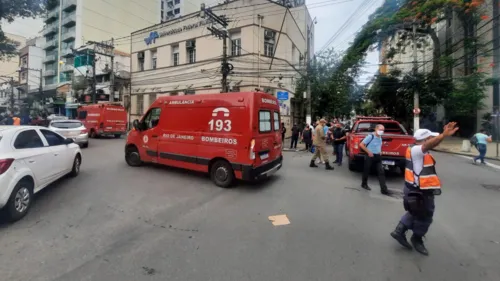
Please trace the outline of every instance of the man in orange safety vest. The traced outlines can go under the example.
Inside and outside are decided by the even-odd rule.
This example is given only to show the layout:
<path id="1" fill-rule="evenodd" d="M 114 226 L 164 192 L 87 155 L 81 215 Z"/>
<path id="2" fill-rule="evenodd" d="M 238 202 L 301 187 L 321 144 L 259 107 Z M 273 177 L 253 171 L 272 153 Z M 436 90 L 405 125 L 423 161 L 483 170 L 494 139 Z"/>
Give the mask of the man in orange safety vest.
<path id="1" fill-rule="evenodd" d="M 441 182 L 436 172 L 435 166 L 436 162 L 430 152 L 435 147 L 439 145 L 445 138 L 453 135 L 458 130 L 455 121 L 447 124 L 441 134 L 432 132 L 426 129 L 419 129 L 414 132 L 415 144 L 407 149 L 406 154 L 405 182 L 404 193 L 404 207 L 407 212 L 400 220 L 395 230 L 390 235 L 395 239 L 403 246 L 409 249 L 413 249 L 407 240 L 406 235 L 407 230 L 411 229 L 413 233 L 411 241 L 416 251 L 424 255 L 428 255 L 428 251 L 423 243 L 423 237 L 427 232 L 432 222 L 435 207 L 434 202 L 434 195 L 441 195 Z"/>

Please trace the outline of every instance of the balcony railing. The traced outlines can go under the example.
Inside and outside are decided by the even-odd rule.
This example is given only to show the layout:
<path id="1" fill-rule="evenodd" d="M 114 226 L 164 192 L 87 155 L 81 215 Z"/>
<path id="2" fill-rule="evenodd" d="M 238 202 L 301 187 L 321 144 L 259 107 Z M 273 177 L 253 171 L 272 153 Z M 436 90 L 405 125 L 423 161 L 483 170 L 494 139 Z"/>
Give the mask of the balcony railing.
<path id="1" fill-rule="evenodd" d="M 64 11 L 68 11 L 72 9 L 75 9 L 77 4 L 76 2 L 78 1 L 75 0 L 64 0 L 63 6 L 62 7 Z"/>
<path id="2" fill-rule="evenodd" d="M 65 64 L 66 65 L 62 65 L 61 68 L 61 72 L 73 72 L 74 68 L 73 65 L 69 65 Z"/>
<path id="3" fill-rule="evenodd" d="M 68 49 L 64 49 L 62 52 L 62 57 L 68 57 L 73 56 L 73 52 L 69 47 Z"/>
<path id="4" fill-rule="evenodd" d="M 50 76 L 54 76 L 56 75 L 56 71 L 54 70 L 46 70 L 43 72 L 43 76 L 47 77 Z"/>
<path id="5" fill-rule="evenodd" d="M 57 19 L 59 15 L 59 9 L 55 9 L 49 12 L 48 13 L 46 18 L 45 21 L 47 23 L 51 22 Z"/>
<path id="6" fill-rule="evenodd" d="M 75 32 L 73 29 L 72 31 L 68 31 L 68 32 L 62 35 L 62 41 L 64 42 L 71 41 L 75 39 Z"/>
<path id="7" fill-rule="evenodd" d="M 54 39 L 49 41 L 48 41 L 43 45 L 43 49 L 47 50 L 48 49 L 52 49 L 57 47 L 58 42 Z"/>
<path id="8" fill-rule="evenodd" d="M 47 25 L 43 30 L 43 36 L 49 36 L 57 33 L 58 29 L 58 26 L 55 24 L 49 24 L 51 25 Z"/>
<path id="9" fill-rule="evenodd" d="M 72 13 L 65 16 L 62 21 L 62 25 L 66 27 L 69 26 L 75 25 L 76 23 L 76 13 Z"/>
<path id="10" fill-rule="evenodd" d="M 48 55 L 43 59 L 43 63 L 47 63 L 54 62 L 56 60 L 56 56 L 54 55 Z"/>

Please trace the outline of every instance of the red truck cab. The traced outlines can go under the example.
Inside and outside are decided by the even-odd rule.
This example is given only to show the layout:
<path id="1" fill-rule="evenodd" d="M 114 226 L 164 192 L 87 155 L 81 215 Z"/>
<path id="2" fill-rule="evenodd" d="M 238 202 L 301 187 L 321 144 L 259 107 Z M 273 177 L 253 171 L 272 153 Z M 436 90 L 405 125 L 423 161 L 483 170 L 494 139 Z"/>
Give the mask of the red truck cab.
<path id="1" fill-rule="evenodd" d="M 346 149 L 346 154 L 348 158 L 349 169 L 352 171 L 361 170 L 363 166 L 364 158 L 366 154 L 359 146 L 360 142 L 367 136 L 373 133 L 377 124 L 384 125 L 385 129 L 382 139 L 382 164 L 386 170 L 393 170 L 399 167 L 402 172 L 404 172 L 405 166 L 405 156 L 407 147 L 415 143 L 413 136 L 409 135 L 404 127 L 398 122 L 389 117 L 369 117 L 357 117 L 353 126 L 347 136 Z"/>
<path id="2" fill-rule="evenodd" d="M 139 120 L 133 120 L 133 128 L 128 135 L 125 150 L 125 160 L 131 166 L 138 166 L 145 162 L 156 163 L 197 171 L 209 173 L 214 183 L 222 187 L 228 187 L 232 184 L 234 179 L 251 180 L 269 176 L 281 168 L 282 164 L 282 143 L 280 129 L 280 112 L 278 100 L 271 95 L 260 92 L 213 94 L 204 94 L 181 96 L 169 96 L 159 97 L 150 107 L 144 116 Z"/>
<path id="3" fill-rule="evenodd" d="M 81 121 L 89 131 L 89 135 L 91 138 L 95 138 L 106 135 L 112 135 L 118 138 L 127 133 L 127 114 L 125 109 L 121 104 L 113 103 L 101 103 L 99 104 L 93 104 L 81 106 L 77 109 L 77 119 Z"/>

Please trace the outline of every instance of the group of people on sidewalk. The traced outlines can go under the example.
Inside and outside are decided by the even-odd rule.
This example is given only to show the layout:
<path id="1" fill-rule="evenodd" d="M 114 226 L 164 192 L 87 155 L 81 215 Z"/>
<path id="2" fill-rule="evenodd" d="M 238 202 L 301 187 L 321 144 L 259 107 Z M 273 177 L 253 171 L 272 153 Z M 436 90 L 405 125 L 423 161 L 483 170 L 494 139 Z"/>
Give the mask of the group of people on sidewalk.
<path id="1" fill-rule="evenodd" d="M 322 118 L 314 128 L 312 135 L 312 144 L 314 147 L 314 154 L 312 158 L 310 163 L 310 167 L 318 167 L 316 164 L 316 159 L 320 159 L 321 162 L 325 164 L 325 168 L 328 170 L 333 170 L 334 168 L 330 165 L 328 154 L 326 150 L 327 142 L 331 143 L 334 149 L 334 155 L 336 156 L 336 160 L 332 163 L 336 163 L 340 166 L 342 165 L 343 149 L 346 139 L 346 133 L 342 126 L 342 124 L 338 122 L 332 122 L 331 124 L 327 124 L 327 120 L 323 119 Z M 310 148 L 307 143 L 311 143 L 311 140 L 308 138 L 306 142 L 306 148 Z M 309 135 L 309 132 L 313 130 L 310 128 L 305 128 L 309 131 L 306 134 Z M 304 137 L 304 132 L 302 134 Z"/>

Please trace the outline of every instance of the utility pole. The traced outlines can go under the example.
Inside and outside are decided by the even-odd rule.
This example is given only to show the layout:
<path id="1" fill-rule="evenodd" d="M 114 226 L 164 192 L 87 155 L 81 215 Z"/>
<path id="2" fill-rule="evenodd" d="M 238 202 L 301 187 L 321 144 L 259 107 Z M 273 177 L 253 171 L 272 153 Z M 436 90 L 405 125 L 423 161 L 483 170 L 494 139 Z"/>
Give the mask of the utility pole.
<path id="1" fill-rule="evenodd" d="M 96 104 L 97 103 L 96 96 L 96 88 L 97 84 L 96 75 L 96 58 L 95 49 L 92 55 L 92 104 Z"/>
<path id="2" fill-rule="evenodd" d="M 113 49 L 113 53 L 111 57 L 110 76 L 110 96 L 109 101 L 113 102 L 114 100 L 115 85 L 114 68 L 114 37 L 113 39 L 112 37 L 110 46 L 111 45 Z"/>
<path id="3" fill-rule="evenodd" d="M 417 60 L 417 25 L 416 21 L 415 20 L 412 24 L 413 30 L 413 73 L 415 77 L 416 77 L 418 69 Z M 414 122 L 413 127 L 414 132 L 419 129 L 419 113 L 418 111 L 414 111 Z M 414 93 L 414 110 L 418 110 L 419 108 L 419 94 L 417 90 L 415 88 Z"/>
<path id="4" fill-rule="evenodd" d="M 92 44 L 94 46 L 92 52 L 92 67 L 93 75 L 92 79 L 93 83 L 92 90 L 92 102 L 93 104 L 97 103 L 97 90 L 96 69 L 96 65 L 97 55 L 105 56 L 111 58 L 112 65 L 114 64 L 114 39 L 111 39 L 111 42 L 109 43 L 105 41 L 102 42 L 88 41 L 87 44 L 88 45 Z M 112 78 L 111 84 L 114 83 L 114 75 Z M 112 75 L 113 75 L 113 67 L 111 65 Z M 112 89 L 114 89 L 114 85 L 112 84 Z"/>
<path id="5" fill-rule="evenodd" d="M 306 52 L 305 56 L 306 60 L 306 81 L 307 87 L 306 94 L 307 98 L 306 111 L 306 124 L 308 124 L 312 125 L 312 99 L 311 90 L 310 75 L 311 69 L 310 71 L 311 66 L 310 45 L 310 39 L 311 27 L 307 25 Z"/>
<path id="6" fill-rule="evenodd" d="M 208 17 L 211 21 L 219 24 L 222 26 L 222 30 L 217 28 L 213 25 L 206 28 L 211 32 L 213 36 L 223 40 L 223 52 L 221 66 L 221 71 L 222 77 L 221 82 L 222 92 L 225 93 L 229 92 L 229 89 L 227 81 L 227 77 L 233 69 L 233 64 L 228 63 L 227 54 L 227 45 L 228 33 L 227 31 L 228 21 L 225 16 L 219 16 L 213 13 L 210 8 L 206 8 L 204 3 L 201 4 L 200 17 L 204 18 Z"/>
<path id="7" fill-rule="evenodd" d="M 14 114 L 15 99 L 14 92 L 14 80 L 11 76 L 10 78 L 10 92 L 11 90 L 10 97 L 11 113 Z"/>
<path id="8" fill-rule="evenodd" d="M 259 13 L 258 18 L 259 22 L 258 39 L 258 85 L 259 91 L 261 86 L 260 79 L 260 63 L 261 57 L 260 59 L 261 53 L 261 35 L 262 25 L 263 15 L 262 17 Z"/>

